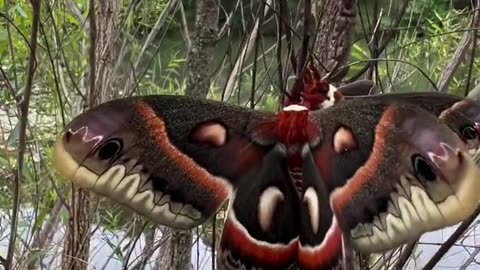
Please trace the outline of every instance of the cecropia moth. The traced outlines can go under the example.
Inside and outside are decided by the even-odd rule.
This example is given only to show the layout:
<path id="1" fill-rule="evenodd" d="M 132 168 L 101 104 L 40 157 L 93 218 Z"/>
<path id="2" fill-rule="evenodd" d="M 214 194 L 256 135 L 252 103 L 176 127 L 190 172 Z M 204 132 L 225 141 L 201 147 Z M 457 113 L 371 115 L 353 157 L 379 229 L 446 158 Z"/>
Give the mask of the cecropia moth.
<path id="1" fill-rule="evenodd" d="M 347 245 L 364 253 L 381 252 L 398 247 L 428 232 L 458 223 L 470 215 L 477 206 L 480 196 L 480 170 L 472 160 L 470 151 L 478 149 L 480 105 L 472 101 L 445 94 L 432 93 L 394 94 L 345 98 L 340 87 L 327 90 L 316 96 L 314 90 L 296 102 L 290 102 L 278 113 L 264 112 L 207 100 L 194 100 L 187 97 L 162 95 L 124 98 L 102 104 L 80 115 L 70 123 L 55 145 L 54 165 L 61 174 L 83 188 L 127 206 L 157 223 L 177 229 L 189 229 L 206 222 L 229 200 L 229 204 L 218 255 L 219 265 L 224 269 L 330 269 L 337 264 L 342 248 L 342 237 Z M 328 97 L 341 100 L 333 103 Z M 349 92 L 356 89 L 350 85 Z"/>

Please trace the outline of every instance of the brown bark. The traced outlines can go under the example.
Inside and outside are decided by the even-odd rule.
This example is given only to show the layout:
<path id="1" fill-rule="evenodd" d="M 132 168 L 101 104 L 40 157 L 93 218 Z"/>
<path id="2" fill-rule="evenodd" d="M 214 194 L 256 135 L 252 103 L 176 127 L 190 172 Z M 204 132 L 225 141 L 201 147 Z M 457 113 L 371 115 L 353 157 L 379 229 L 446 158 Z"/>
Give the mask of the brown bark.
<path id="1" fill-rule="evenodd" d="M 116 25 L 116 19 L 119 2 L 118 0 L 100 0 L 95 12 L 95 27 L 90 26 L 90 30 L 93 31 L 91 38 L 95 43 L 95 49 L 90 56 L 94 61 L 90 69 L 90 75 L 95 77 L 89 81 L 90 97 L 89 105 L 90 107 L 115 97 L 115 92 L 111 84 L 112 63 L 115 56 L 114 45 Z M 67 229 L 62 257 L 62 269 L 87 269 L 89 256 L 92 216 L 92 205 L 96 204 L 96 199 L 87 191 L 74 186 L 72 191 L 70 211 L 70 217 L 67 225 Z"/>
<path id="2" fill-rule="evenodd" d="M 317 37 L 315 51 L 319 60 L 327 70 L 327 72 L 320 67 L 319 70 L 322 77 L 326 75 L 330 72 L 347 64 L 350 57 L 351 45 L 351 35 L 357 14 L 357 5 L 355 0 L 325 0 L 321 1 L 315 1 L 313 14 L 317 21 L 321 19 L 319 30 L 320 32 Z M 339 82 L 347 73 L 349 68 L 344 68 L 331 74 L 334 76 L 329 79 L 333 82 Z"/>
<path id="3" fill-rule="evenodd" d="M 62 269 L 67 270 L 87 269 L 88 263 L 90 244 L 91 212 L 92 196 L 86 191 L 76 187 L 74 187 L 72 191 L 71 206 L 70 216 L 66 233 L 64 247 L 62 255 Z"/>
<path id="4" fill-rule="evenodd" d="M 212 71 L 211 67 L 213 60 L 213 52 L 217 40 L 218 28 L 218 19 L 219 9 L 218 0 L 200 0 L 196 2 L 196 20 L 192 46 L 189 51 L 187 66 L 187 82 L 186 95 L 196 98 L 202 99 L 206 98 L 210 85 L 210 81 Z"/>
<path id="5" fill-rule="evenodd" d="M 208 93 L 211 81 L 213 56 L 213 52 L 217 39 L 219 6 L 217 0 L 198 0 L 196 3 L 196 20 L 194 32 L 192 40 L 192 46 L 189 50 L 187 66 L 187 80 L 186 95 L 198 99 L 205 99 Z M 174 269 L 181 270 L 193 269 L 191 262 L 192 231 L 180 231 L 162 228 L 163 235 L 169 234 L 165 244 L 162 248 L 159 255 L 159 261 L 157 265 L 157 269 L 162 270 Z"/>
<path id="6" fill-rule="evenodd" d="M 159 255 L 159 259 L 157 263 L 156 269 L 161 270 L 168 270 L 172 269 L 181 270 L 189 270 L 193 269 L 193 265 L 191 263 L 191 249 L 193 236 L 191 231 L 179 231 L 163 227 L 162 230 L 163 235 L 168 235 L 166 239 L 165 244 L 161 247 Z"/>
<path id="7" fill-rule="evenodd" d="M 97 32 L 96 39 L 97 44 L 96 48 L 95 87 L 99 97 L 97 102 L 101 103 L 118 97 L 118 92 L 115 88 L 112 82 L 115 76 L 112 76 L 113 70 L 113 66 L 116 60 L 117 50 L 115 45 L 116 35 L 116 19 L 118 15 L 120 2 L 119 0 L 100 0 L 97 14 L 96 31 Z"/>

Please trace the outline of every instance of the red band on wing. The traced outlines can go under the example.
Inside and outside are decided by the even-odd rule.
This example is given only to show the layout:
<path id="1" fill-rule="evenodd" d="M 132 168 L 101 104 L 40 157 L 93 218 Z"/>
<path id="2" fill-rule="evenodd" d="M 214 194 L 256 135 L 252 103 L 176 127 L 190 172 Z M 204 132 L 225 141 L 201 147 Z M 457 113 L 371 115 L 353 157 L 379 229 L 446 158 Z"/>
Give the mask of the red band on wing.
<path id="1" fill-rule="evenodd" d="M 237 259 L 253 262 L 259 267 L 279 269 L 286 269 L 294 262 L 298 246 L 297 239 L 292 240 L 289 244 L 273 244 L 256 240 L 249 236 L 247 231 L 236 220 L 229 216 L 226 220 L 224 226 L 221 243 L 221 247 L 232 251 L 240 257 Z"/>
<path id="2" fill-rule="evenodd" d="M 341 253 L 342 239 L 342 234 L 337 222 L 337 221 L 334 217 L 330 228 L 326 234 L 324 239 L 322 243 L 318 246 L 312 247 L 303 247 L 299 241 L 298 258 L 298 263 L 301 269 L 330 269 L 335 264 Z"/>
<path id="3" fill-rule="evenodd" d="M 334 149 L 333 151 L 332 145 L 327 142 L 325 142 L 321 144 L 319 149 L 315 151 L 315 156 L 314 156 L 316 167 L 318 170 L 322 178 L 325 182 L 327 185 L 331 185 L 332 173 L 332 158 L 335 154 Z"/>
<path id="4" fill-rule="evenodd" d="M 231 161 L 236 161 L 231 164 L 227 164 L 223 166 L 230 166 L 231 170 L 236 177 L 240 177 L 247 171 L 256 165 L 263 157 L 265 153 L 258 147 L 257 147 L 250 142 L 244 139 L 237 137 L 230 139 L 230 143 L 224 147 L 225 150 L 221 152 L 229 157 Z M 228 179 L 232 181 L 236 179 Z"/>
<path id="5" fill-rule="evenodd" d="M 389 130 L 389 126 L 393 125 L 395 108 L 393 107 L 387 107 L 376 127 L 375 132 L 375 136 L 373 148 L 370 156 L 365 165 L 358 169 L 356 173 L 352 177 L 344 186 L 337 190 L 332 195 L 332 207 L 335 213 L 340 213 L 345 206 L 350 203 L 354 195 L 359 192 L 363 187 L 373 176 L 382 161 L 382 155 L 385 145 L 385 136 Z"/>
<path id="6" fill-rule="evenodd" d="M 200 167 L 190 158 L 178 150 L 175 146 L 171 144 L 167 135 L 164 122 L 149 105 L 140 102 L 136 107 L 137 111 L 145 121 L 145 123 L 150 131 L 151 135 L 155 140 L 160 151 L 162 153 L 174 163 L 189 176 L 190 180 L 195 181 L 195 183 L 201 186 L 212 198 L 215 202 L 215 204 L 222 204 L 227 199 L 230 194 L 230 188 L 225 183 L 218 180 L 204 169 Z"/>

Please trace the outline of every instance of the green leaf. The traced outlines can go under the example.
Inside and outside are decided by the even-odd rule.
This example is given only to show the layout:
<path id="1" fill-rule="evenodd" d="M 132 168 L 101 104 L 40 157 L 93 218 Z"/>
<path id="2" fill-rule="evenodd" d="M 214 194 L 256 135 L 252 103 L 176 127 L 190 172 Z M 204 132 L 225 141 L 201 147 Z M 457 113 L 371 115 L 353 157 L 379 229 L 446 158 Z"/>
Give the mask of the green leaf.
<path id="1" fill-rule="evenodd" d="M 3 27 L 1 28 L 0 29 L 0 42 L 2 41 L 6 41 L 8 37 L 8 34 L 5 28 Z"/>
<path id="2" fill-rule="evenodd" d="M 7 146 L 10 147 L 17 147 L 17 141 L 19 137 L 20 123 L 20 121 L 18 121 L 14 128 L 11 131 L 7 139 Z"/>
<path id="3" fill-rule="evenodd" d="M 22 5 L 15 5 L 13 8 L 14 11 L 19 15 L 25 19 L 29 18 L 28 17 L 27 13 L 25 11 L 21 6 Z"/>
<path id="4" fill-rule="evenodd" d="M 42 208 L 36 219 L 33 227 L 33 231 L 39 231 L 37 230 L 41 229 L 43 222 L 44 224 L 45 219 L 47 216 L 50 209 L 48 209 Z"/>

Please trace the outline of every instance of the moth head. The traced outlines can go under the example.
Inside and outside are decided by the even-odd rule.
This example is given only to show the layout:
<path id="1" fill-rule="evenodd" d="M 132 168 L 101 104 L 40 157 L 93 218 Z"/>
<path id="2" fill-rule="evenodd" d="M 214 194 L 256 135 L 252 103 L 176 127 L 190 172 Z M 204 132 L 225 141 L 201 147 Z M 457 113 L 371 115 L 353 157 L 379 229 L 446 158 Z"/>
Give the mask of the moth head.
<path id="1" fill-rule="evenodd" d="M 311 60 L 309 61 L 300 81 L 297 80 L 293 85 L 289 95 L 286 98 L 283 105 L 286 107 L 295 104 L 301 105 L 312 111 L 324 108 L 329 107 L 343 99 L 341 93 L 337 91 L 337 88 L 330 84 L 325 80 L 322 79 L 319 72 Z"/>
<path id="2" fill-rule="evenodd" d="M 353 175 L 345 185 L 332 192 L 331 205 L 345 235 L 353 247 L 368 253 L 382 252 L 399 246 L 420 237 L 423 233 L 446 227 L 459 222 L 468 217 L 478 205 L 480 184 L 478 177 L 480 170 L 469 156 L 465 145 L 456 134 L 432 115 L 420 109 L 405 105 L 387 107 L 375 129 L 373 145 L 368 159 Z"/>

